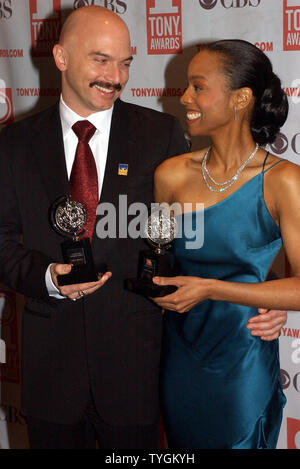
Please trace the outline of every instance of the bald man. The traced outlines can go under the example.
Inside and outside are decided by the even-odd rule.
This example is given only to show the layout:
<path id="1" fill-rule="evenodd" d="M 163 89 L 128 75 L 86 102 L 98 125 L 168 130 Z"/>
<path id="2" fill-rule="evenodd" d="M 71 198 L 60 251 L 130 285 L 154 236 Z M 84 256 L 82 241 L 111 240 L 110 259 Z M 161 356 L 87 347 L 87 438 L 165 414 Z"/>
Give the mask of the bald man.
<path id="1" fill-rule="evenodd" d="M 64 239 L 49 223 L 49 210 L 54 202 L 81 186 L 74 171 L 79 153 L 86 159 L 92 175 L 87 181 L 87 191 L 93 185 L 93 196 L 99 204 L 109 203 L 116 208 L 116 221 L 124 214 L 124 208 L 119 209 L 119 195 L 126 196 L 127 206 L 140 201 L 148 207 L 152 200 L 152 178 L 155 168 L 165 158 L 187 152 L 186 143 L 178 121 L 172 116 L 123 102 L 119 98 L 128 80 L 129 68 L 132 60 L 129 33 L 126 25 L 117 15 L 102 7 L 90 6 L 75 10 L 65 22 L 59 42 L 53 49 L 55 63 L 62 75 L 62 91 L 60 101 L 49 109 L 6 128 L 0 135 L 0 281 L 26 297 L 22 331 L 22 395 L 23 409 L 27 417 L 30 448 L 95 448 L 97 440 L 100 448 L 126 449 L 159 448 L 159 409 L 158 378 L 162 321 L 160 310 L 150 301 L 126 291 L 123 287 L 125 278 L 135 277 L 139 251 L 145 247 L 143 240 L 118 235 L 101 239 L 96 227 L 101 218 L 99 210 L 94 228 L 87 228 L 96 268 L 106 261 L 109 271 L 92 282 L 59 286 L 57 277 L 69 274 L 72 266 L 63 262 L 61 244 Z M 264 323 L 261 334 L 276 334 L 283 320 L 277 315 L 274 321 Z M 86 136 L 91 130 L 88 143 L 78 131 L 79 126 Z"/>
<path id="2" fill-rule="evenodd" d="M 79 121 L 87 121 L 96 128 L 88 144 L 94 157 L 98 183 L 98 201 L 115 206 L 117 225 L 119 221 L 119 195 L 126 196 L 127 206 L 139 201 L 148 206 L 152 200 L 152 178 L 155 167 L 166 157 L 186 152 L 186 142 L 178 121 L 168 115 L 122 102 L 119 98 L 127 82 L 132 59 L 129 33 L 126 25 L 116 14 L 102 7 L 92 6 L 75 10 L 66 20 L 58 43 L 53 50 L 55 63 L 61 73 L 62 89 L 60 102 L 45 111 L 6 128 L 0 135 L 0 196 L 2 201 L 0 211 L 0 280 L 26 297 L 22 333 L 22 404 L 27 417 L 30 448 L 94 448 L 98 439 L 99 448 L 157 448 L 159 443 L 159 413 L 158 376 L 162 322 L 160 310 L 152 302 L 124 290 L 124 279 L 136 276 L 139 250 L 146 248 L 143 240 L 126 237 L 99 239 L 95 226 L 90 238 L 95 267 L 106 262 L 109 270 L 98 281 L 59 286 L 57 276 L 69 273 L 72 266 L 63 263 L 61 244 L 64 239 L 51 226 L 48 215 L 51 204 L 70 192 L 70 181 L 79 138 L 72 126 Z M 123 175 L 119 165 L 125 165 L 127 175 Z"/>

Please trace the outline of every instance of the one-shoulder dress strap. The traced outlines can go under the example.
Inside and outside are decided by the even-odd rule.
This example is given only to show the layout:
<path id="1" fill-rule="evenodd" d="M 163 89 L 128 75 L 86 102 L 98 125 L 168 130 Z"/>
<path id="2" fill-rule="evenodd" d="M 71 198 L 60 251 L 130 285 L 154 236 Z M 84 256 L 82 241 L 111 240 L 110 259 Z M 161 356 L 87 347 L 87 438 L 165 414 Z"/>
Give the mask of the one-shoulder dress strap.
<path id="1" fill-rule="evenodd" d="M 263 174 L 279 163 L 286 160 L 283 159 L 280 159 L 271 165 L 269 168 L 265 169 L 265 165 L 268 157 L 269 155 L 269 151 L 267 151 L 266 157 L 265 157 L 262 168 L 262 172 Z"/>

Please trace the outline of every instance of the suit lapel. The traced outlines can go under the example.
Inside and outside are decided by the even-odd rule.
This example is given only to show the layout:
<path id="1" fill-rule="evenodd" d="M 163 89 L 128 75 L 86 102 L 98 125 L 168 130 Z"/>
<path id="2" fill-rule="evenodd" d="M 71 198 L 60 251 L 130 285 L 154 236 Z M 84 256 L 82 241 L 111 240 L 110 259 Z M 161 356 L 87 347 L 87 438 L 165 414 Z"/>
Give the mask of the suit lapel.
<path id="1" fill-rule="evenodd" d="M 109 143 L 106 167 L 105 172 L 100 202 L 109 202 L 113 204 L 117 207 L 119 199 L 119 194 L 126 194 L 128 185 L 131 181 L 134 174 L 134 165 L 136 148 L 131 120 L 125 103 L 118 100 L 115 104 L 112 119 Z M 128 171 L 127 175 L 119 175 L 119 165 L 127 165 Z"/>
<path id="2" fill-rule="evenodd" d="M 116 227 L 118 233 L 119 211 L 119 195 L 127 195 L 129 186 L 136 176 L 135 172 L 136 154 L 138 150 L 135 136 L 134 123 L 127 104 L 117 99 L 115 104 L 112 118 L 109 143 L 107 159 L 105 172 L 100 200 L 100 204 L 108 203 L 113 205 L 116 210 Z M 113 248 L 115 240 L 106 238 L 101 240 L 101 247 L 97 244 L 98 247 L 105 252 Z M 127 165 L 128 171 L 127 175 L 119 175 L 119 165 Z M 121 211 L 127 210 L 127 202 L 125 208 L 124 201 L 120 207 Z M 93 240 L 97 239 L 97 235 L 95 232 Z"/>
<path id="3" fill-rule="evenodd" d="M 49 207 L 57 198 L 69 194 L 69 186 L 64 152 L 62 131 L 58 104 L 51 108 L 44 114 L 36 124 L 34 128 L 35 135 L 33 137 L 32 152 L 40 171 L 41 177 L 49 199 Z"/>

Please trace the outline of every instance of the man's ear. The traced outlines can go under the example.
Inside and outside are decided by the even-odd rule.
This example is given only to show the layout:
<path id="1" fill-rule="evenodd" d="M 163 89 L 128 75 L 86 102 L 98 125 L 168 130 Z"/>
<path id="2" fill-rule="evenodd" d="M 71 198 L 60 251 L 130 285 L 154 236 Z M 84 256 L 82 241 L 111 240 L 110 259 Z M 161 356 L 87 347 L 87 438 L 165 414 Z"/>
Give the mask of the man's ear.
<path id="1" fill-rule="evenodd" d="M 65 49 L 62 45 L 58 44 L 55 44 L 53 48 L 53 55 L 55 63 L 58 69 L 62 72 L 66 70 L 67 68 L 67 53 Z"/>

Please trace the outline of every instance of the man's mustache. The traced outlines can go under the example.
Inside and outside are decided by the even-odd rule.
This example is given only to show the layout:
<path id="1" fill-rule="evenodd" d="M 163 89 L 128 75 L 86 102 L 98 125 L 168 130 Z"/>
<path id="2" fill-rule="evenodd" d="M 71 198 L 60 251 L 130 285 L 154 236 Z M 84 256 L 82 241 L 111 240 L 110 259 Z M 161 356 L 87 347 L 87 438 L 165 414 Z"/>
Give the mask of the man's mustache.
<path id="1" fill-rule="evenodd" d="M 92 87 L 96 85 L 100 87 L 106 88 L 109 89 L 114 89 L 117 91 L 121 91 L 122 87 L 119 83 L 117 84 L 106 82 L 95 81 L 90 83 L 89 87 Z"/>

